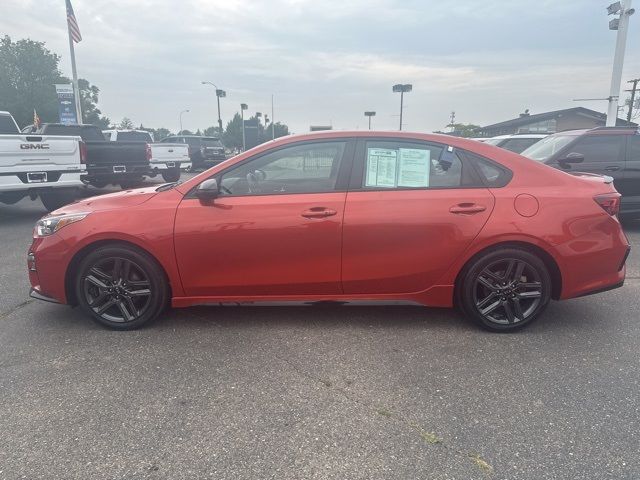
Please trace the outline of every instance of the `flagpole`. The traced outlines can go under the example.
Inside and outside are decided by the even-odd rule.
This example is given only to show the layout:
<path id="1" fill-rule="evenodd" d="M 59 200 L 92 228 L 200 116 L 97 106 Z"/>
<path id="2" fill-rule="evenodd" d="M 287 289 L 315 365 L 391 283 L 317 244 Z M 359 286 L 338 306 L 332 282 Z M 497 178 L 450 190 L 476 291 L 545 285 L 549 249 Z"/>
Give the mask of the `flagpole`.
<path id="1" fill-rule="evenodd" d="M 82 124 L 83 122 L 79 90 L 78 85 L 78 81 L 77 74 L 75 57 L 74 44 L 69 26 L 67 26 L 69 41 L 70 54 L 72 70 L 74 92 L 76 113 L 78 123 Z"/>

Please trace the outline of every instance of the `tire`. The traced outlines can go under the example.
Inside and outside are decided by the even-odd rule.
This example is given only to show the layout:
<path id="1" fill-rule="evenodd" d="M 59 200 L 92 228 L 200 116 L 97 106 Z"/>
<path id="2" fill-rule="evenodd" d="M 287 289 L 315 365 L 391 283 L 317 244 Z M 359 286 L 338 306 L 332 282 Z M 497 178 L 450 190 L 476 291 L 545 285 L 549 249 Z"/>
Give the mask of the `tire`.
<path id="1" fill-rule="evenodd" d="M 175 182 L 179 180 L 181 174 L 180 169 L 179 167 L 175 167 L 162 172 L 162 176 L 165 181 L 168 182 Z"/>
<path id="2" fill-rule="evenodd" d="M 463 270 L 456 289 L 456 302 L 466 317 L 471 319 L 484 328 L 496 332 L 512 332 L 529 324 L 545 310 L 551 298 L 551 278 L 547 268 L 540 258 L 525 250 L 514 248 L 502 248 L 487 252 L 471 260 Z"/>
<path id="3" fill-rule="evenodd" d="M 118 330 L 129 330 L 137 328 L 157 318 L 167 305 L 169 297 L 169 289 L 167 280 L 163 270 L 151 256 L 133 247 L 122 245 L 98 247 L 82 259 L 76 271 L 74 282 L 77 301 L 82 310 L 101 325 Z"/>
<path id="4" fill-rule="evenodd" d="M 128 180 L 120 182 L 120 187 L 124 190 L 140 187 L 143 182 L 143 178 L 138 178 L 140 179 L 136 179 Z"/>
<path id="5" fill-rule="evenodd" d="M 57 192 L 53 192 L 41 193 L 39 196 L 42 203 L 46 210 L 50 212 L 58 209 L 68 204 L 73 202 L 77 199 L 75 193 L 69 192 Z"/>

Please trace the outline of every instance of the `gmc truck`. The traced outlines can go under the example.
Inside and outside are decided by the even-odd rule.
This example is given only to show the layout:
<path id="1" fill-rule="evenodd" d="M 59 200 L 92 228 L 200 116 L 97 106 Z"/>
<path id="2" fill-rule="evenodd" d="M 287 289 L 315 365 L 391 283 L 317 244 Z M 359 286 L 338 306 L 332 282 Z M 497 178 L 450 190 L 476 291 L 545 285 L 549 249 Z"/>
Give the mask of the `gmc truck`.
<path id="1" fill-rule="evenodd" d="M 96 126 L 88 124 L 76 124 L 44 123 L 38 128 L 31 126 L 26 127 L 23 131 L 40 135 L 55 136 L 61 135 L 66 136 L 70 135 L 79 136 L 86 145 L 87 153 L 87 172 L 82 181 L 101 189 L 109 184 L 119 185 L 123 188 L 129 188 L 140 183 L 145 175 L 149 175 L 151 152 L 150 147 L 144 142 L 111 142 L 106 140 L 100 129 Z"/>
<path id="2" fill-rule="evenodd" d="M 80 190 L 84 185 L 80 177 L 86 173 L 85 157 L 86 149 L 80 138 L 75 136 L 56 136 L 29 134 L 21 134 L 17 125 L 9 112 L 0 111 L 0 203 L 14 204 L 27 196 L 34 200 L 38 197 L 49 212 L 74 201 L 78 198 Z"/>
<path id="3" fill-rule="evenodd" d="M 186 170 L 191 168 L 192 164 L 189 154 L 189 146 L 183 143 L 154 143 L 154 138 L 150 132 L 143 130 L 104 130 L 103 133 L 106 140 L 114 142 L 132 142 L 134 141 L 147 143 L 150 148 L 150 167 L 149 176 L 154 177 L 161 173 L 164 180 L 168 182 L 174 182 L 179 180 L 181 174 L 181 170 Z"/>

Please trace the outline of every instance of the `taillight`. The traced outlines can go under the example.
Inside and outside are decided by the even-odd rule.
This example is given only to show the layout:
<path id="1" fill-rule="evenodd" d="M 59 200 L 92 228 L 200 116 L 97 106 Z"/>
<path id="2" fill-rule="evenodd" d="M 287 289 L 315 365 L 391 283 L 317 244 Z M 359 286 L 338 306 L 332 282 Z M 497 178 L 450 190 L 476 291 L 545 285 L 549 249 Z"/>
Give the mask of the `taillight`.
<path id="1" fill-rule="evenodd" d="M 82 141 L 80 141 L 79 144 L 80 156 L 80 160 L 81 164 L 86 164 L 87 155 L 87 151 L 86 144 Z"/>
<path id="2" fill-rule="evenodd" d="M 151 146 L 148 144 L 146 144 L 146 157 L 147 161 L 150 161 L 152 158 L 152 153 Z"/>
<path id="3" fill-rule="evenodd" d="M 620 208 L 620 195 L 617 193 L 610 193 L 606 194 L 597 195 L 593 198 L 599 206 L 609 214 L 613 216 L 618 215 Z"/>

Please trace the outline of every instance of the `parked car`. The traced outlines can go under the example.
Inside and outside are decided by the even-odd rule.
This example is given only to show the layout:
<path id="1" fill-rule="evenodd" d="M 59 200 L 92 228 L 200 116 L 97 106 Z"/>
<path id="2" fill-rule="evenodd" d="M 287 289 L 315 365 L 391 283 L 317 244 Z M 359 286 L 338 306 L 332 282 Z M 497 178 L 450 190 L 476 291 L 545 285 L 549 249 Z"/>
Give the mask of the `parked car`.
<path id="1" fill-rule="evenodd" d="M 39 198 L 47 210 L 51 211 L 75 200 L 78 196 L 78 189 L 84 186 L 80 178 L 86 171 L 85 159 L 86 149 L 80 138 L 73 136 L 22 135 L 10 112 L 0 111 L 0 203 L 13 204 L 28 196 L 33 200 Z"/>
<path id="2" fill-rule="evenodd" d="M 184 135 L 168 136 L 160 142 L 165 143 L 180 143 L 187 144 L 189 148 L 189 155 L 191 159 L 193 169 L 199 169 L 206 168 L 217 165 L 227 159 L 224 147 L 219 138 L 206 136 Z"/>
<path id="3" fill-rule="evenodd" d="M 150 149 L 150 156 L 149 160 L 150 168 L 148 175 L 154 177 L 161 173 L 164 180 L 168 182 L 174 182 L 180 180 L 181 170 L 186 169 L 190 169 L 192 165 L 189 155 L 189 149 L 187 145 L 183 143 L 155 143 L 151 133 L 144 130 L 104 130 L 103 134 L 106 140 L 116 142 L 143 142 L 149 145 Z"/>
<path id="4" fill-rule="evenodd" d="M 637 127 L 597 127 L 592 129 L 567 131 L 551 135 L 521 153 L 523 155 L 564 171 L 578 171 L 610 176 L 618 192 L 622 195 L 620 211 L 620 217 L 633 218 L 640 217 L 640 132 Z"/>
<path id="5" fill-rule="evenodd" d="M 170 301 L 173 307 L 271 302 L 325 303 L 374 302 L 412 303 L 436 307 L 459 306 L 467 316 L 492 331 L 511 331 L 530 323 L 543 312 L 551 299 L 573 298 L 622 286 L 629 245 L 616 216 L 620 197 L 607 177 L 587 174 L 571 175 L 507 151 L 462 138 L 403 132 L 345 132 L 329 131 L 282 138 L 253 148 L 183 183 L 128 191 L 81 201 L 52 213 L 37 223 L 28 259 L 32 297 L 76 305 L 101 324 L 117 329 L 135 329 L 158 316 Z"/>
<path id="6" fill-rule="evenodd" d="M 512 135 L 503 135 L 490 138 L 485 140 L 484 143 L 496 146 L 516 153 L 520 153 L 531 146 L 535 144 L 547 136 L 547 134 L 516 134 Z"/>
<path id="7" fill-rule="evenodd" d="M 86 124 L 74 124 L 44 123 L 38 129 L 31 125 L 23 129 L 23 133 L 33 133 L 50 136 L 61 135 L 65 136 L 72 135 L 81 137 L 87 147 L 87 173 L 83 177 L 83 181 L 98 188 L 102 188 L 109 184 L 120 185 L 123 189 L 139 184 L 145 175 L 149 174 L 149 161 L 151 157 L 150 147 L 146 143 L 136 142 L 110 142 L 106 140 L 101 130 L 97 126 Z"/>

